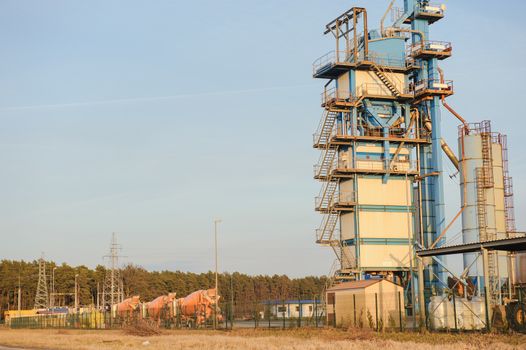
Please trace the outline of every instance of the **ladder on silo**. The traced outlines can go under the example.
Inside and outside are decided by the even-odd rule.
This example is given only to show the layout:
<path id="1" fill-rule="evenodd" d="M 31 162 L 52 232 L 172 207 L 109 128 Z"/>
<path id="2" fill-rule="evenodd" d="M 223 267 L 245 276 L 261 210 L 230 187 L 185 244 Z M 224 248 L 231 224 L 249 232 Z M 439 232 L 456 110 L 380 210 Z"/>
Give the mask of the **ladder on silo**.
<path id="1" fill-rule="evenodd" d="M 477 204 L 477 214 L 479 233 L 479 241 L 487 241 L 488 239 L 487 235 L 486 206 L 485 186 L 484 173 L 485 173 L 484 168 L 476 168 L 476 182 Z"/>
<path id="2" fill-rule="evenodd" d="M 490 132 L 482 132 L 481 135 L 482 160 L 483 164 L 482 168 L 484 173 L 483 176 L 484 183 L 483 184 L 485 188 L 490 188 L 494 186 L 493 172 L 492 155 L 491 148 L 492 150 L 492 141 Z"/>
<path id="3" fill-rule="evenodd" d="M 371 65 L 373 69 L 373 71 L 376 75 L 389 90 L 394 96 L 399 97 L 402 93 L 396 88 L 396 84 L 390 79 L 389 80 L 388 74 L 393 73 L 390 69 L 381 66 L 371 61 Z"/>
<path id="4" fill-rule="evenodd" d="M 491 136 L 489 133 L 485 133 L 480 135 L 482 136 L 482 149 L 483 167 L 476 169 L 477 210 L 479 233 L 479 241 L 488 241 L 496 238 L 491 236 L 490 238 L 487 230 L 486 201 L 486 188 L 490 188 L 494 185 L 493 176 L 493 172 L 491 156 Z M 496 252 L 490 252 L 488 256 L 488 268 L 490 291 L 488 291 L 492 305 L 496 305 L 499 301 L 499 283 L 497 271 L 497 256 Z"/>

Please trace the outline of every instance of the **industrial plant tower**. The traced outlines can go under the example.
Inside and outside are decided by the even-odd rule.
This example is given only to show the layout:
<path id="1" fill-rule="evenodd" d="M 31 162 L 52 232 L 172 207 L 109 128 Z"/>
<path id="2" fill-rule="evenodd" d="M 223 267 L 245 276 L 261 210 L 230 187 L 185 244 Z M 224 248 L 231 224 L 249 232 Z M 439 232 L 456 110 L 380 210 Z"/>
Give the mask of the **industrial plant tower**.
<path id="1" fill-rule="evenodd" d="M 505 138 L 490 131 L 488 123 L 468 124 L 445 103 L 445 98 L 453 94 L 453 82 L 446 79 L 437 63 L 452 56 L 452 45 L 448 42 L 433 40 L 429 30 L 431 25 L 444 17 L 446 7 L 423 0 L 404 0 L 404 9 L 393 8 L 391 3 L 380 23 L 380 29 L 369 30 L 366 9 L 354 7 L 327 24 L 324 32 L 335 38 L 335 50 L 319 58 L 313 65 L 313 77 L 327 80 L 321 98 L 323 115 L 314 137 L 314 147 L 322 151 L 313 176 L 323 184 L 315 202 L 316 210 L 324 214 L 316 234 L 316 243 L 331 247 L 336 254 L 338 267 L 334 275 L 336 279 L 347 280 L 381 277 L 393 280 L 406 288 L 406 307 L 410 309 L 417 283 L 415 249 L 438 247 L 444 243 L 446 231 L 456 219 L 462 216 L 464 243 L 503 237 L 514 231 L 510 182 L 506 167 Z M 445 217 L 442 152 L 450 159 L 462 176 L 463 202 L 457 215 L 447 223 Z M 422 267 L 418 290 L 426 292 L 426 299 L 443 287 L 447 267 L 436 256 Z M 441 104 L 459 119 L 461 161 L 456 157 L 441 136 Z M 384 27 L 385 19 L 391 12 L 393 24 Z M 471 147 L 464 152 L 464 138 Z M 470 172 L 462 171 L 467 165 Z"/>

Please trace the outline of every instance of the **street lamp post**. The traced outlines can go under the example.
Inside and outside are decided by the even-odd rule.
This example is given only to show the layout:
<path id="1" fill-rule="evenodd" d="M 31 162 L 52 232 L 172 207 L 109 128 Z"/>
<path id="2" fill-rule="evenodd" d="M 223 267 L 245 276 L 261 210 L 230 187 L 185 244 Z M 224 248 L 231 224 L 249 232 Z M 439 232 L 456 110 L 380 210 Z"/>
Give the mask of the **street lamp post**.
<path id="1" fill-rule="evenodd" d="M 214 227 L 215 249 L 215 294 L 214 315 L 214 329 L 217 329 L 217 325 L 218 303 L 218 254 L 217 237 L 218 225 L 221 221 L 220 219 L 216 219 L 215 221 L 214 219 Z"/>

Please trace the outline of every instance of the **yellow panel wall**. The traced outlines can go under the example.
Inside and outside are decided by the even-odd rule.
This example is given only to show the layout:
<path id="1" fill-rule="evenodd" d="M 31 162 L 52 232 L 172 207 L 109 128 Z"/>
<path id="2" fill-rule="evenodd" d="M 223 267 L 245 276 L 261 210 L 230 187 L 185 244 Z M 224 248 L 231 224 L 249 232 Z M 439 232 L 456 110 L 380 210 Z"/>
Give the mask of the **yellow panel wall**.
<path id="1" fill-rule="evenodd" d="M 391 97 L 392 93 L 378 77 L 374 72 L 370 71 L 356 71 L 356 89 L 358 96 L 364 89 L 368 89 L 368 94 L 373 95 L 386 95 Z M 396 87 L 400 92 L 403 92 L 405 88 L 405 75 L 402 73 L 385 73 L 388 78 Z"/>
<path id="2" fill-rule="evenodd" d="M 391 177 L 387 183 L 383 183 L 382 178 L 378 177 L 376 178 L 358 178 L 358 185 L 359 190 L 358 195 L 358 202 L 362 205 L 394 205 L 407 206 L 411 204 L 411 191 L 410 180 L 406 181 L 405 178 L 395 178 Z"/>
<path id="3" fill-rule="evenodd" d="M 338 80 L 338 97 L 342 98 L 346 96 L 350 96 L 349 79 L 349 73 L 346 73 L 339 76 L 337 82 Z"/>
<path id="4" fill-rule="evenodd" d="M 393 212 L 371 211 L 367 211 L 361 210 L 359 213 L 359 226 L 360 238 L 401 238 L 406 239 L 412 236 L 413 232 L 413 214 L 404 212 Z"/>
<path id="5" fill-rule="evenodd" d="M 397 268 L 409 268 L 409 255 L 410 245 L 392 245 L 370 244 L 362 244 L 360 247 L 360 266 L 365 269 L 370 268 L 386 269 L 387 270 Z"/>
<path id="6" fill-rule="evenodd" d="M 346 213 L 342 213 L 340 216 L 341 234 L 341 239 L 343 240 L 347 240 L 355 238 L 355 227 L 354 225 L 355 221 L 354 217 L 354 213 L 350 212 Z"/>

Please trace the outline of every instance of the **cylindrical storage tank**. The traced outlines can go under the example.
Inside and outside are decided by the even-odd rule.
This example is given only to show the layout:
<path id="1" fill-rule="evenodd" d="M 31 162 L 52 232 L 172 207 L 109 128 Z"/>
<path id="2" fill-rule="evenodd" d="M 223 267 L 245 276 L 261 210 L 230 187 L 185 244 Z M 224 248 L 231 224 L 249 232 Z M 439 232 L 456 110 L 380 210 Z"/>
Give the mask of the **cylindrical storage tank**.
<path id="1" fill-rule="evenodd" d="M 441 330 L 454 328 L 453 309 L 452 303 L 449 301 L 447 296 L 432 296 L 428 305 L 428 315 L 430 323 L 430 327 L 434 330 Z"/>
<path id="2" fill-rule="evenodd" d="M 459 138 L 460 180 L 461 199 L 462 203 L 465 207 L 462 213 L 462 225 L 463 243 L 471 243 L 489 239 L 493 239 L 496 234 L 496 225 L 494 188 L 483 188 L 483 197 L 479 199 L 477 181 L 477 169 L 483 168 L 482 135 L 476 132 L 470 132 L 469 135 L 463 135 Z M 481 276 L 483 271 L 481 260 L 477 263 L 472 265 L 468 272 L 468 276 Z M 463 256 L 465 269 L 477 258 L 477 253 L 468 253 Z M 482 231 L 479 221 L 479 203 L 481 203 L 482 198 L 484 202 L 483 208 L 484 212 L 485 224 Z M 481 230 L 486 237 L 480 237 Z M 488 172 L 492 172 L 492 167 Z"/>
<path id="3" fill-rule="evenodd" d="M 474 317 L 475 319 L 474 311 L 472 307 L 472 303 L 466 298 L 456 298 L 456 305 L 459 322 L 458 323 L 458 327 L 464 329 L 469 330 L 474 329 Z"/>
<path id="4" fill-rule="evenodd" d="M 515 279 L 514 283 L 517 284 L 526 284 L 526 251 L 522 251 L 524 252 L 517 253 L 515 260 Z"/>
<path id="5" fill-rule="evenodd" d="M 480 297 L 473 297 L 470 303 L 470 305 L 472 313 L 472 317 L 473 323 L 472 322 L 473 329 L 484 329 L 486 320 L 485 304 L 484 300 Z"/>
<path id="6" fill-rule="evenodd" d="M 497 239 L 502 239 L 507 238 L 506 229 L 505 203 L 504 180 L 502 149 L 502 144 L 496 142 L 492 144 L 492 159 L 493 171 L 494 193 L 495 212 Z M 501 138 L 497 138 L 498 141 Z"/>
<path id="7" fill-rule="evenodd" d="M 455 318 L 456 316 L 456 324 L 457 330 L 458 329 L 469 329 L 465 326 L 469 326 L 469 319 L 465 319 L 465 309 L 464 304 L 462 299 L 457 297 L 454 302 L 453 316 L 453 323 L 455 322 L 454 316 Z M 455 324 L 453 324 L 453 326 L 454 328 Z"/>
<path id="8" fill-rule="evenodd" d="M 492 159 L 493 171 L 494 193 L 496 227 L 495 239 L 504 239 L 508 237 L 506 230 L 506 220 L 505 197 L 504 181 L 503 158 L 503 151 L 500 134 L 497 134 L 492 145 Z M 497 254 L 498 259 L 497 264 L 498 268 L 497 273 L 497 277 L 499 280 L 499 287 L 508 282 L 509 274 L 508 266 L 509 260 L 506 252 L 498 251 Z"/>

